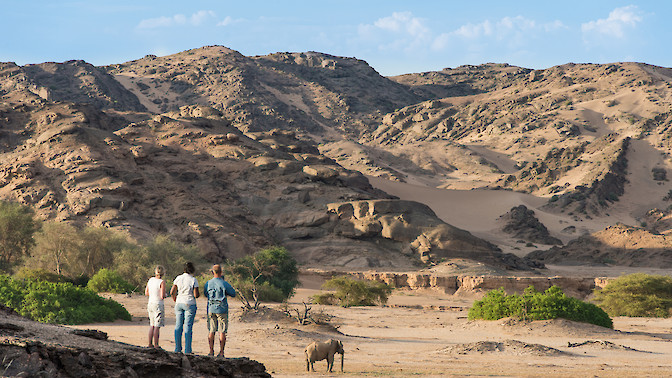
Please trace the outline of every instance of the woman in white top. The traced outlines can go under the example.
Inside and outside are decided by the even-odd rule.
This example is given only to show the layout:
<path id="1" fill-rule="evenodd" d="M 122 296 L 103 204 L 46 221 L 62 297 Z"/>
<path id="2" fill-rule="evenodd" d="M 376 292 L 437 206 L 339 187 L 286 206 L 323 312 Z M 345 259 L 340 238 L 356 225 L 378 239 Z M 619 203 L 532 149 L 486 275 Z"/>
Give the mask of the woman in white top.
<path id="1" fill-rule="evenodd" d="M 195 299 L 200 296 L 198 283 L 197 279 L 193 276 L 195 269 L 193 263 L 187 262 L 184 266 L 184 273 L 176 277 L 174 281 L 170 293 L 175 302 L 175 308 L 176 322 L 174 334 L 175 338 L 175 353 L 182 353 L 182 334 L 184 329 L 184 353 L 188 354 L 192 353 L 192 330 L 197 308 Z"/>
<path id="2" fill-rule="evenodd" d="M 145 295 L 149 297 L 147 308 L 149 317 L 149 322 L 150 324 L 148 338 L 148 347 L 152 348 L 154 347 L 159 348 L 159 341 L 160 327 L 164 327 L 165 323 L 164 298 L 166 297 L 165 282 L 162 278 L 164 276 L 165 268 L 160 265 L 155 267 L 155 276 L 149 279 L 145 291 Z"/>

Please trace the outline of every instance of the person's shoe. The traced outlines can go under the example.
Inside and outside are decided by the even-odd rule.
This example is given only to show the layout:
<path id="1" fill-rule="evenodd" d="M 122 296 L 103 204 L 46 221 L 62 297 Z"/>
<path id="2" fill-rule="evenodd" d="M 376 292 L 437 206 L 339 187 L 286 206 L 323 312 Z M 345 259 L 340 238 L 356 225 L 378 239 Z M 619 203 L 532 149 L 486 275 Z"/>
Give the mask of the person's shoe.
<path id="1" fill-rule="evenodd" d="M 214 351 L 212 351 L 208 353 L 208 356 L 214 356 Z"/>
<path id="2" fill-rule="evenodd" d="M 224 358 L 224 354 L 225 353 L 221 352 L 216 356 L 219 358 Z"/>

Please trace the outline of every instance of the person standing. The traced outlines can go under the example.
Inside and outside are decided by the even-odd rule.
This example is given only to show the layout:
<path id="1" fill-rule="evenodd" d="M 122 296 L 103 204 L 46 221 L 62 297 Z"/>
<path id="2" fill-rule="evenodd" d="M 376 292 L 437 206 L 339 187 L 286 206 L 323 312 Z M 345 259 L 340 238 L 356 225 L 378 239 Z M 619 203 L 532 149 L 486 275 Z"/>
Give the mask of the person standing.
<path id="1" fill-rule="evenodd" d="M 224 352 L 226 341 L 226 334 L 228 330 L 228 307 L 227 296 L 235 297 L 236 293 L 234 289 L 228 282 L 223 279 L 221 266 L 217 264 L 212 267 L 211 271 L 213 278 L 204 284 L 204 293 L 207 299 L 207 327 L 209 332 L 208 336 L 209 348 L 210 348 L 209 355 L 214 357 L 214 347 L 215 333 L 219 332 L 220 350 L 218 357 L 224 357 Z"/>
<path id="2" fill-rule="evenodd" d="M 187 262 L 184 266 L 184 273 L 176 277 L 171 288 L 171 296 L 175 302 L 175 308 L 176 322 L 174 334 L 175 338 L 175 353 L 182 353 L 182 334 L 184 329 L 184 353 L 188 354 L 192 354 L 192 335 L 193 325 L 197 309 L 196 300 L 200 295 L 197 279 L 193 276 L 195 269 L 192 262 Z"/>
<path id="3" fill-rule="evenodd" d="M 150 324 L 148 338 L 148 348 L 159 348 L 160 327 L 164 327 L 165 323 L 164 298 L 166 297 L 165 282 L 163 279 L 165 273 L 165 269 L 162 265 L 155 266 L 155 275 L 148 280 L 145 291 L 145 295 L 149 297 L 147 308 Z"/>

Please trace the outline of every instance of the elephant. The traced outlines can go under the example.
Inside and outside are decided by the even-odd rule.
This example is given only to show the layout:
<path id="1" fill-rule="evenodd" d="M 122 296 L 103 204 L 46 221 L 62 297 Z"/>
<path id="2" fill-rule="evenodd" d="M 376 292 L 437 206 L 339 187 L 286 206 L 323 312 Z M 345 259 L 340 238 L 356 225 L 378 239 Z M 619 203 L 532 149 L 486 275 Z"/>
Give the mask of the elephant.
<path id="1" fill-rule="evenodd" d="M 341 354 L 341 372 L 343 372 L 344 351 L 342 341 L 331 339 L 325 342 L 320 342 L 316 341 L 308 345 L 305 349 L 305 353 L 307 365 L 306 364 L 307 371 L 314 371 L 313 362 L 327 359 L 327 371 L 332 372 L 334 361 L 334 355 L 337 353 Z"/>

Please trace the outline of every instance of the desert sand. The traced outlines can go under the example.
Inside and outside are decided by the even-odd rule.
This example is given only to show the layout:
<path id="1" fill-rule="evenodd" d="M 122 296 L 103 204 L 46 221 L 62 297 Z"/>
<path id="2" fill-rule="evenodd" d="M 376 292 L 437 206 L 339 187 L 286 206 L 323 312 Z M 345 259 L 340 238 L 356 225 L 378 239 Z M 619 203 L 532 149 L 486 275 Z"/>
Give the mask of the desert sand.
<path id="1" fill-rule="evenodd" d="M 466 314 L 475 297 L 457 297 L 429 290 L 419 291 L 395 290 L 386 306 L 342 308 L 337 306 L 312 306 L 313 311 L 320 310 L 335 316 L 332 322 L 337 328 L 298 325 L 277 314 L 269 314 L 242 322 L 240 301 L 230 300 L 230 327 L 226 349 L 226 357 L 248 357 L 265 364 L 268 372 L 275 376 L 325 376 L 326 365 L 324 361 L 316 363 L 316 373 L 306 373 L 303 348 L 313 340 L 341 339 L 345 352 L 345 373 L 335 372 L 326 376 L 403 376 L 408 375 L 431 376 L 588 376 L 613 377 L 636 376 L 668 376 L 672 370 L 672 319 L 634 318 L 619 317 L 614 319 L 614 330 L 564 320 L 523 322 L 507 319 L 496 321 L 469 321 Z M 82 325 L 78 328 L 93 328 L 106 332 L 112 340 L 138 345 L 146 345 L 147 329 L 146 296 L 111 295 L 131 312 L 134 321 Z M 196 354 L 208 354 L 204 314 L 205 302 L 198 301 L 199 311 L 195 325 L 193 347 Z M 300 287 L 289 303 L 294 307 L 303 307 L 302 302 L 319 291 L 320 279 L 304 276 Z M 161 347 L 172 351 L 174 318 L 170 297 L 166 306 L 168 314 L 161 338 Z M 278 304 L 266 304 L 271 308 L 277 308 Z"/>

